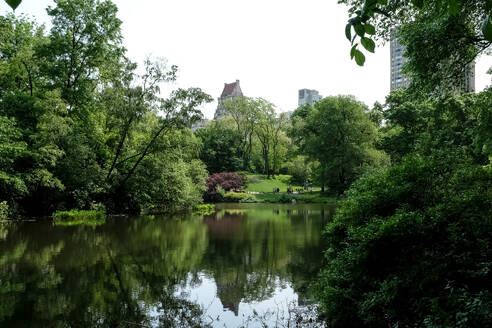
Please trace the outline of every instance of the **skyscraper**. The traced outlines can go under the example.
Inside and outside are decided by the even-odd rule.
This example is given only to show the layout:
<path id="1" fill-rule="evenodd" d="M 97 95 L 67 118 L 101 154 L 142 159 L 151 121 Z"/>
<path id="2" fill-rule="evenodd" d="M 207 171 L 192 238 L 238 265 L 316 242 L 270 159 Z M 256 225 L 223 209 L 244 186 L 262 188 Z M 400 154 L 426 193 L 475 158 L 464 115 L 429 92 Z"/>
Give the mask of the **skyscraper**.
<path id="1" fill-rule="evenodd" d="M 299 107 L 307 104 L 314 104 L 323 98 L 319 93 L 317 90 L 304 89 L 300 89 L 298 95 L 298 105 Z"/>
<path id="2" fill-rule="evenodd" d="M 402 67 L 407 61 L 403 54 L 405 47 L 398 43 L 398 39 L 395 35 L 395 30 L 391 31 L 392 37 L 390 44 L 391 62 L 391 81 L 390 90 L 392 91 L 404 87 L 408 87 L 409 83 L 409 79 L 402 74 Z"/>
<path id="3" fill-rule="evenodd" d="M 391 63 L 390 82 L 391 80 L 390 89 L 391 91 L 396 90 L 403 87 L 408 87 L 410 83 L 410 79 L 403 74 L 402 73 L 402 69 L 403 65 L 407 62 L 407 58 L 404 55 L 405 47 L 399 43 L 398 39 L 395 34 L 396 34 L 396 30 L 394 28 L 391 33 L 390 52 Z M 463 83 L 460 88 L 466 92 L 475 92 L 475 63 L 473 62 L 468 64 L 465 71 Z"/>

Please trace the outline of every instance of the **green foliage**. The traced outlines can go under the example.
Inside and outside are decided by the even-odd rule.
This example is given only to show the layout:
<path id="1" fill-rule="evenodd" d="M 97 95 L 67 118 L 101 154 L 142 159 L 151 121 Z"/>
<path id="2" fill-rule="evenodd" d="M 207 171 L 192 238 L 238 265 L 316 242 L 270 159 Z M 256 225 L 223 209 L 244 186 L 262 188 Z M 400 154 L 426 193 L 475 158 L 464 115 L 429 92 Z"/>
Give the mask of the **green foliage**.
<path id="1" fill-rule="evenodd" d="M 243 168 L 242 148 L 243 146 L 241 132 L 232 127 L 227 127 L 225 120 L 218 120 L 210 123 L 204 128 L 198 130 L 196 134 L 202 141 L 203 145 L 200 154 L 200 158 L 205 164 L 210 174 L 222 172 L 232 172 L 237 171 Z"/>
<path id="2" fill-rule="evenodd" d="M 341 193 L 354 181 L 369 169 L 387 164 L 388 160 L 385 154 L 375 149 L 374 144 L 377 137 L 376 127 L 368 115 L 366 106 L 350 96 L 326 97 L 313 106 L 301 107 L 294 113 L 292 127 L 289 133 L 299 148 L 299 152 L 310 159 L 319 163 L 317 179 L 322 188 L 327 185 L 331 191 Z"/>
<path id="3" fill-rule="evenodd" d="M 52 20 L 51 29 L 47 34 L 42 27 L 26 18 L 9 15 L 0 17 L 0 199 L 7 200 L 12 210 L 31 215 L 49 214 L 58 208 L 91 208 L 94 202 L 106 204 L 109 212 L 138 212 L 144 209 L 184 208 L 200 202 L 206 175 L 204 166 L 197 160 L 202 143 L 186 128 L 203 116 L 197 107 L 212 99 L 198 88 L 173 90 L 167 99 L 159 97 L 161 83 L 176 80 L 177 67 L 161 59 L 146 60 L 141 74 L 137 74 L 137 66 L 125 57 L 125 50 L 122 45 L 121 22 L 117 17 L 117 7 L 110 1 L 88 0 L 59 1 L 47 10 Z"/>
<path id="4" fill-rule="evenodd" d="M 354 184 L 347 194 L 347 198 L 341 205 L 333 222 L 328 224 L 326 231 L 328 246 L 326 254 L 327 263 L 319 278 L 319 296 L 330 325 L 334 327 L 428 326 L 437 327 L 485 327 L 492 318 L 492 294 L 490 288 L 490 270 L 492 214 L 491 172 L 469 163 L 460 153 L 441 152 L 429 157 L 418 155 L 407 156 L 401 164 L 367 175 Z"/>
<path id="5" fill-rule="evenodd" d="M 231 191 L 227 192 L 222 192 L 221 195 L 222 202 L 225 202 L 238 203 L 250 200 L 251 196 L 245 193 L 242 193 Z"/>
<path id="6" fill-rule="evenodd" d="M 15 10 L 19 5 L 22 1 L 23 0 L 5 0 L 5 1 L 11 8 Z"/>
<path id="7" fill-rule="evenodd" d="M 241 177 L 242 184 L 242 188 L 245 189 L 246 189 L 250 181 L 249 178 L 250 177 L 249 172 L 245 171 L 236 171 L 238 172 L 234 172 Z"/>
<path id="8" fill-rule="evenodd" d="M 279 203 L 288 204 L 293 203 L 293 199 L 297 204 L 333 204 L 336 202 L 334 196 L 326 193 L 322 193 L 318 191 L 319 192 L 308 192 L 299 194 L 275 193 L 262 193 L 258 194 L 250 195 L 252 199 L 245 201 L 244 200 L 241 202 L 262 203 Z"/>
<path id="9" fill-rule="evenodd" d="M 485 51 L 492 41 L 492 26 L 490 19 L 491 1 L 473 0 L 442 0 L 438 1 L 430 0 L 402 1 L 372 0 L 343 0 L 339 2 L 350 5 L 349 12 L 350 18 L 345 28 L 345 35 L 352 45 L 350 53 L 352 60 L 354 56 L 357 64 L 363 66 L 365 59 L 364 54 L 355 48 L 359 43 L 368 51 L 373 53 L 375 44 L 372 38 L 381 38 L 389 40 L 393 29 L 398 25 L 403 31 L 412 25 L 413 29 L 412 34 L 400 33 L 407 48 L 406 55 L 413 70 L 408 70 L 413 76 L 422 78 L 413 80 L 414 83 L 423 83 L 431 87 L 447 83 L 447 76 L 463 70 L 463 66 L 479 54 Z M 438 70 L 428 70 L 426 74 L 425 68 L 435 67 Z M 424 79 L 430 77 L 430 82 Z M 439 77 L 444 78 L 440 82 Z"/>
<path id="10" fill-rule="evenodd" d="M 290 184 L 298 186 L 303 186 L 306 180 L 312 180 L 313 176 L 313 170 L 316 168 L 307 160 L 306 156 L 299 155 L 290 160 L 285 163 L 285 167 L 288 175 L 291 175 Z"/>
<path id="11" fill-rule="evenodd" d="M 284 130 L 288 120 L 286 113 L 276 114 L 274 105 L 266 100 L 261 98 L 235 97 L 224 101 L 220 104 L 224 107 L 226 113 L 232 120 L 236 130 L 239 134 L 241 145 L 238 149 L 242 159 L 243 169 L 268 175 L 274 175 L 280 172 L 284 160 L 285 162 L 290 144 L 290 140 L 286 135 Z"/>
<path id="12" fill-rule="evenodd" d="M 286 192 L 288 187 L 291 186 L 294 188 L 302 188 L 302 184 L 296 185 L 291 185 L 291 175 L 279 175 L 269 178 L 265 175 L 252 174 L 248 176 L 250 182 L 247 187 L 245 191 L 256 192 L 268 192 L 268 193 L 272 192 L 274 188 L 279 188 L 281 192 Z"/>
<path id="13" fill-rule="evenodd" d="M 106 214 L 104 210 L 83 210 L 73 209 L 69 211 L 56 211 L 52 216 L 54 225 L 59 226 L 74 226 L 79 225 L 92 226 L 96 226 L 104 224 L 106 220 Z"/>
<path id="14" fill-rule="evenodd" d="M 0 220 L 4 220 L 8 218 L 9 212 L 9 207 L 6 201 L 2 201 L 1 203 L 0 201 Z"/>
<path id="15" fill-rule="evenodd" d="M 415 151 L 428 154 L 437 149 L 460 148 L 469 156 L 473 157 L 476 162 L 482 164 L 487 164 L 490 153 L 488 144 L 491 140 L 490 131 L 490 122 L 491 110 L 490 103 L 492 93 L 489 89 L 477 95 L 468 94 L 436 99 L 425 100 L 415 99 L 412 94 L 401 90 L 394 92 L 388 97 L 384 114 L 386 125 L 382 129 L 382 137 L 378 143 L 381 148 L 391 155 L 392 160 L 398 163 L 405 154 Z"/>
<path id="16" fill-rule="evenodd" d="M 193 206 L 193 214 L 202 215 L 209 215 L 213 214 L 216 210 L 216 208 L 215 204 L 198 204 Z"/>

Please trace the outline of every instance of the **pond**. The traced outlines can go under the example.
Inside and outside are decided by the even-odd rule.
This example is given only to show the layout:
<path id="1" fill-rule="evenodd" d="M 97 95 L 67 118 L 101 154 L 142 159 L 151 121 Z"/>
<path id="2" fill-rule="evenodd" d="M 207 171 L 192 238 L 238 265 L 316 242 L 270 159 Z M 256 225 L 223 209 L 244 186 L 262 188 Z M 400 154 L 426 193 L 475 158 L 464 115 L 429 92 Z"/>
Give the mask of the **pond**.
<path id="1" fill-rule="evenodd" d="M 0 327 L 240 327 L 287 326 L 289 322 L 302 319 L 309 323 L 316 310 L 309 284 L 318 272 L 322 259 L 321 231 L 333 212 L 333 206 L 324 205 L 238 204 L 220 204 L 213 215 L 146 216 L 137 218 L 116 217 L 107 219 L 103 224 L 86 226 L 82 225 L 68 226 L 56 225 L 49 220 L 0 224 Z"/>

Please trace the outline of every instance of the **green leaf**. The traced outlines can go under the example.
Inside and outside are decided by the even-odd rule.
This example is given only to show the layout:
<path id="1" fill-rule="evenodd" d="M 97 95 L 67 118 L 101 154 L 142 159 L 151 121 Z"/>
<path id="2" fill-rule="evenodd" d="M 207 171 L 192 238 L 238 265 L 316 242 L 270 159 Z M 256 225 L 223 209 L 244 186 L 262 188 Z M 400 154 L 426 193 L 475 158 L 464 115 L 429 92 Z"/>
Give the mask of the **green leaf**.
<path id="1" fill-rule="evenodd" d="M 492 10 L 492 0 L 487 0 L 486 2 L 485 9 L 487 13 L 489 11 Z"/>
<path id="2" fill-rule="evenodd" d="M 348 23 L 345 28 L 345 34 L 348 40 L 351 41 L 351 26 L 353 26 L 349 23 Z"/>
<path id="3" fill-rule="evenodd" d="M 365 33 L 365 30 L 363 25 L 361 24 L 357 24 L 353 26 L 355 27 L 354 28 L 358 36 L 363 37 Z"/>
<path id="4" fill-rule="evenodd" d="M 378 0 L 378 4 L 383 5 L 387 5 L 388 1 L 387 3 L 387 0 Z"/>
<path id="5" fill-rule="evenodd" d="M 361 38 L 361 43 L 365 49 L 369 51 L 370 52 L 374 53 L 375 48 L 375 44 L 373 40 L 369 38 L 365 37 Z"/>
<path id="6" fill-rule="evenodd" d="M 376 33 L 375 28 L 373 25 L 369 24 L 365 24 L 364 27 L 366 33 L 370 35 L 374 35 Z"/>
<path id="7" fill-rule="evenodd" d="M 421 9 L 423 8 L 424 2 L 423 0 L 411 0 L 412 4 L 418 8 Z"/>
<path id="8" fill-rule="evenodd" d="M 14 10 L 18 7 L 22 0 L 5 0 L 6 3 Z"/>
<path id="9" fill-rule="evenodd" d="M 459 10 L 459 5 L 457 0 L 448 0 L 448 12 L 453 16 L 457 14 Z"/>
<path id="10" fill-rule="evenodd" d="M 360 51 L 359 50 L 355 50 L 355 59 L 356 63 L 360 66 L 363 66 L 365 62 L 365 58 L 364 54 Z"/>
<path id="11" fill-rule="evenodd" d="M 356 44 L 352 46 L 350 53 L 351 59 L 353 59 L 355 55 L 355 51 L 357 47 L 358 44 Z"/>
<path id="12" fill-rule="evenodd" d="M 484 21 L 482 25 L 482 30 L 484 38 L 488 41 L 492 42 L 492 26 L 491 17 L 489 14 Z"/>

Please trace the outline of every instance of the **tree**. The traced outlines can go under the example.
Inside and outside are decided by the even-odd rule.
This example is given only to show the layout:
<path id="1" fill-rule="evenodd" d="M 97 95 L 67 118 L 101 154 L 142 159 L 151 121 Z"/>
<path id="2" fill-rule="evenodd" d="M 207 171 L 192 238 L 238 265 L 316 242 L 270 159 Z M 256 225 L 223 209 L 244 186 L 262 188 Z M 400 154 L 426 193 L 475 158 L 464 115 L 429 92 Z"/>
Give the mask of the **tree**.
<path id="1" fill-rule="evenodd" d="M 6 165 L 0 164 L 2 175 L 0 202 L 6 200 L 13 212 L 27 211 L 32 215 L 49 214 L 58 208 L 92 208 L 96 202 L 108 205 L 108 211 L 138 212 L 145 208 L 174 209 L 188 207 L 200 201 L 204 186 L 205 168 L 197 161 L 200 143 L 186 127 L 203 117 L 198 106 L 212 99 L 199 88 L 173 90 L 167 98 L 160 97 L 160 83 L 176 80 L 177 66 L 168 66 L 164 60 L 145 60 L 143 74 L 136 74 L 137 65 L 125 57 L 116 5 L 109 1 L 89 0 L 58 0 L 54 8 L 47 8 L 52 20 L 52 27 L 46 36 L 43 28 L 28 19 L 11 15 L 0 18 L 0 129 L 5 132 L 1 143 L 9 143 Z M 165 192 L 175 191 L 173 197 Z"/>
<path id="2" fill-rule="evenodd" d="M 58 0 L 54 8 L 48 7 L 47 12 L 52 18 L 52 26 L 49 37 L 50 41 L 39 50 L 44 62 L 42 69 L 49 78 L 49 87 L 61 90 L 63 99 L 69 104 L 71 113 L 83 120 L 85 114 L 80 112 L 94 101 L 93 93 L 98 83 L 106 82 L 120 71 L 119 63 L 125 51 L 122 45 L 121 22 L 117 17 L 117 8 L 111 1 L 87 0 Z"/>
<path id="3" fill-rule="evenodd" d="M 353 97 L 349 96 L 338 96 L 334 97 L 328 97 L 315 104 L 301 107 L 295 111 L 292 117 L 293 124 L 289 134 L 299 147 L 299 152 L 320 163 L 318 175 L 323 192 L 326 186 L 338 193 L 342 193 L 355 180 L 371 167 L 377 167 L 388 163 L 386 155 L 375 149 L 374 144 L 377 135 L 375 126 L 366 112 L 367 108 Z"/>
<path id="4" fill-rule="evenodd" d="M 278 140 L 278 134 L 280 130 L 280 125 L 276 125 L 277 120 L 274 105 L 263 99 L 259 98 L 254 101 L 254 105 L 257 109 L 258 117 L 257 123 L 255 127 L 255 134 L 259 141 L 264 165 L 264 172 L 269 180 L 271 173 L 271 153 L 274 139 Z"/>
<path id="5" fill-rule="evenodd" d="M 287 123 L 289 119 L 286 113 L 281 113 L 273 120 L 272 143 L 272 175 L 278 174 L 278 172 L 284 159 L 287 154 L 287 146 L 290 141 L 285 132 L 285 128 Z"/>
<path id="6" fill-rule="evenodd" d="M 224 172 L 232 172 L 241 170 L 243 167 L 242 149 L 243 143 L 242 134 L 235 128 L 228 126 L 226 118 L 221 120 L 215 120 L 211 122 L 204 128 L 198 130 L 196 134 L 202 141 L 203 145 L 200 154 L 200 158 L 205 164 L 210 174 Z"/>
<path id="7" fill-rule="evenodd" d="M 488 163 L 487 144 L 488 137 L 484 136 L 480 127 L 486 125 L 487 118 L 490 112 L 490 97 L 491 91 L 487 90 L 477 95 L 473 94 L 456 95 L 440 99 L 415 99 L 414 94 L 403 90 L 398 90 L 387 97 L 384 114 L 386 124 L 381 130 L 382 137 L 378 142 L 378 146 L 389 154 L 393 162 L 399 162 L 406 155 L 412 152 L 417 152 L 428 155 L 437 150 L 461 148 L 465 152 L 467 157 L 473 158 L 474 162 L 484 165 Z"/>
<path id="8" fill-rule="evenodd" d="M 479 327 L 488 326 L 492 317 L 492 291 L 490 285 L 490 260 L 492 239 L 489 232 L 492 227 L 491 187 L 492 175 L 490 170 L 470 163 L 468 158 L 458 151 L 440 151 L 428 156 L 413 154 L 405 157 L 401 163 L 365 176 L 356 182 L 347 193 L 347 200 L 342 203 L 333 221 L 326 226 L 327 250 L 326 256 L 327 262 L 320 276 L 317 291 L 330 327 Z"/>
<path id="9" fill-rule="evenodd" d="M 19 5 L 22 1 L 23 0 L 5 0 L 5 1 L 11 8 L 15 10 Z"/>
<path id="10" fill-rule="evenodd" d="M 351 57 L 356 59 L 357 64 L 363 65 L 366 57 L 356 47 L 360 44 L 355 42 L 359 36 L 360 43 L 367 51 L 374 52 L 375 44 L 372 38 L 374 36 L 388 40 L 391 36 L 391 30 L 397 26 L 405 25 L 417 19 L 425 17 L 429 23 L 439 25 L 445 21 L 451 22 L 455 26 L 449 26 L 459 32 L 443 36 L 442 46 L 447 47 L 451 44 L 456 45 L 456 42 L 464 42 L 463 45 L 475 46 L 479 51 L 474 55 L 477 55 L 485 50 L 483 46 L 492 42 L 492 18 L 490 14 L 492 7 L 492 2 L 479 0 L 404 0 L 398 1 L 376 0 L 344 0 L 340 2 L 350 6 L 349 12 L 351 16 L 345 29 L 346 36 L 352 44 Z M 447 58 L 452 59 L 457 53 L 441 54 Z M 440 54 L 435 53 L 433 60 L 441 60 Z M 465 21 L 467 26 L 457 26 Z M 434 47 L 439 47 L 439 43 L 433 43 Z M 421 48 L 420 50 L 433 50 Z M 460 41 L 460 37 L 465 39 Z M 442 24 L 438 29 L 444 26 Z M 353 30 L 355 34 L 351 35 Z"/>
<path id="11" fill-rule="evenodd" d="M 235 123 L 237 131 L 241 134 L 241 155 L 243 163 L 243 169 L 249 169 L 253 148 L 253 139 L 255 131 L 255 128 L 258 122 L 258 109 L 256 101 L 254 99 L 246 97 L 234 97 L 226 100 L 221 103 L 224 108 L 226 113 L 232 117 Z"/>

